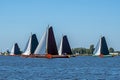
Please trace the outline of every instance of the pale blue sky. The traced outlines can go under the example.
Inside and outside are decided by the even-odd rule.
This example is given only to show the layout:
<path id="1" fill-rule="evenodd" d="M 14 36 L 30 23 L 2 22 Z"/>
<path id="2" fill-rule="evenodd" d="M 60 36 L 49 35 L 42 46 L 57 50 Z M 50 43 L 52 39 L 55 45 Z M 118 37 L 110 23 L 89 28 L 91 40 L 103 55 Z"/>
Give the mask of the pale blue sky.
<path id="1" fill-rule="evenodd" d="M 114 50 L 120 50 L 120 36 L 119 38 L 120 30 L 120 1 L 118 0 L 0 0 L 0 38 L 1 36 L 0 43 L 0 50 L 3 51 L 7 49 L 7 48 L 11 49 L 13 44 L 17 42 L 22 50 L 23 50 L 29 37 L 31 33 L 36 33 L 39 41 L 48 24 L 53 26 L 54 31 L 57 43 L 58 44 L 60 43 L 60 39 L 63 33 L 67 35 L 72 48 L 79 47 L 84 47 L 88 48 L 90 44 L 92 44 L 96 45 L 101 35 L 105 36 L 109 47 L 112 47 L 116 49 Z"/>

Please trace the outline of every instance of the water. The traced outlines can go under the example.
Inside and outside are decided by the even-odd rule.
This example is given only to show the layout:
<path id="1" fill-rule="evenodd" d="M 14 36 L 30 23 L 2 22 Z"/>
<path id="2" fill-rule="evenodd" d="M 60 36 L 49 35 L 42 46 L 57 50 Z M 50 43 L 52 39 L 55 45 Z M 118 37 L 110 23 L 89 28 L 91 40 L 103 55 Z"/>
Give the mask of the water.
<path id="1" fill-rule="evenodd" d="M 61 59 L 39 59 L 16 57 L 4 56 L 0 56 L 0 80 L 119 80 L 120 76 L 120 58 L 119 56 L 115 57 L 103 58 L 88 56 L 75 57 L 71 58 Z"/>

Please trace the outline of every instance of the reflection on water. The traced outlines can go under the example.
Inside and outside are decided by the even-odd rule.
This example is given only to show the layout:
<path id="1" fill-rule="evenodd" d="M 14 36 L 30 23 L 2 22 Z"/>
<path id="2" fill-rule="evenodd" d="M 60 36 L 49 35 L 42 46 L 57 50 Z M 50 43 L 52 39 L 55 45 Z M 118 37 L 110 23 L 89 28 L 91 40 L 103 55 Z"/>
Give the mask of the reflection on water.
<path id="1" fill-rule="evenodd" d="M 120 76 L 120 59 L 119 55 L 118 57 L 100 58 L 98 57 L 86 56 L 77 57 L 62 59 L 39 59 L 15 57 L 5 56 L 0 56 L 0 80 L 119 80 Z"/>

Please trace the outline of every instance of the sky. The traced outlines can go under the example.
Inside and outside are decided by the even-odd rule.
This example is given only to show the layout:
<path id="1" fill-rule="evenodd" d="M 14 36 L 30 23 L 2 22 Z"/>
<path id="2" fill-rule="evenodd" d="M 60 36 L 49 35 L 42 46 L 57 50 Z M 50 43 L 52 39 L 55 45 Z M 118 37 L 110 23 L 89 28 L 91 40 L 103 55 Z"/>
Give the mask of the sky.
<path id="1" fill-rule="evenodd" d="M 24 50 L 26 44 L 31 33 L 35 33 L 36 34 L 39 42 L 41 38 L 46 29 L 47 26 L 49 25 L 53 26 L 53 28 L 57 44 L 58 45 L 63 34 L 67 36 L 71 46 L 71 48 L 82 47 L 88 48 L 92 44 L 96 45 L 98 41 L 101 36 L 105 36 L 107 41 L 108 47 L 112 47 L 116 50 L 120 50 L 120 23 L 120 1 L 118 0 L 0 0 L 0 51 L 6 51 L 7 49 L 11 50 L 13 44 L 17 42 L 22 51 L 23 50 Z"/>

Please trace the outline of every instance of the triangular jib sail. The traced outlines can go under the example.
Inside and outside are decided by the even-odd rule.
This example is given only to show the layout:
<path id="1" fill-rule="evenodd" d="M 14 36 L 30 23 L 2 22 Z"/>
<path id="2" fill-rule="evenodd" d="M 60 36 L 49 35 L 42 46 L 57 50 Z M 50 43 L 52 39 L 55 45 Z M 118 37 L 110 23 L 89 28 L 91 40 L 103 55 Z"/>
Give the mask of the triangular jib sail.
<path id="1" fill-rule="evenodd" d="M 62 38 L 60 45 L 59 54 L 60 55 L 71 55 L 72 53 L 70 45 L 68 39 L 66 35 L 65 34 Z"/>
<path id="2" fill-rule="evenodd" d="M 46 52 L 46 45 L 47 41 L 46 43 L 47 35 L 48 32 L 46 31 L 43 35 L 39 43 L 39 44 L 36 49 L 34 54 L 45 54 Z"/>
<path id="3" fill-rule="evenodd" d="M 12 48 L 10 55 L 20 55 L 21 53 L 20 49 L 17 43 L 15 43 Z"/>
<path id="4" fill-rule="evenodd" d="M 31 35 L 27 44 L 27 46 L 24 53 L 22 54 L 25 55 L 29 55 L 33 54 L 35 50 L 38 45 L 38 41 L 36 35 L 37 34 L 31 34 Z"/>
<path id="5" fill-rule="evenodd" d="M 95 49 L 94 54 L 94 55 L 98 56 L 96 55 L 109 55 L 109 52 L 107 44 L 104 36 L 102 37 L 101 37 Z"/>

